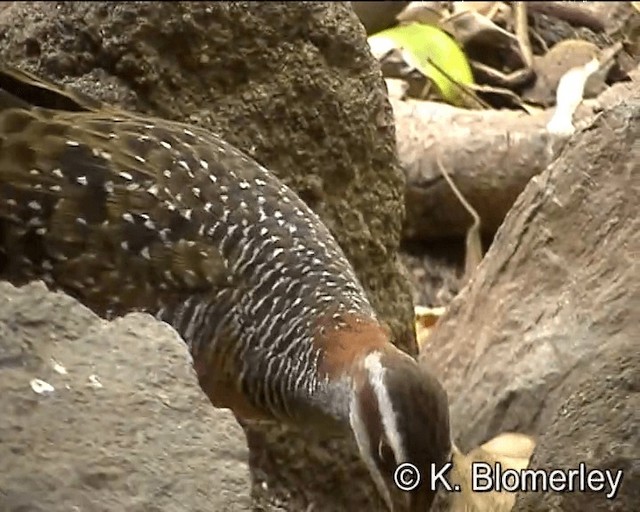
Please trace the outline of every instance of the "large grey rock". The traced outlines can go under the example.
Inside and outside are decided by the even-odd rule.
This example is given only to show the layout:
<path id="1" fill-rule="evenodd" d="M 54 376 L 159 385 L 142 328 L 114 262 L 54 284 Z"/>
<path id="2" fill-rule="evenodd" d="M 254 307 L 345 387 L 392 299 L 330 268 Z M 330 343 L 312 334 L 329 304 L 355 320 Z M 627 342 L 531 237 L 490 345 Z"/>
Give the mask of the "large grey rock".
<path id="1" fill-rule="evenodd" d="M 558 160 L 530 182 L 517 200 L 473 280 L 454 301 L 420 355 L 424 363 L 433 365 L 448 391 L 451 403 L 452 423 L 458 444 L 465 452 L 504 430 L 543 435 L 533 463 L 545 468 L 575 464 L 582 460 L 599 467 L 626 467 L 634 484 L 624 486 L 617 500 L 609 504 L 574 493 L 546 498 L 538 510 L 557 510 L 550 506 L 560 500 L 563 510 L 637 510 L 637 482 L 640 441 L 638 430 L 638 384 L 640 341 L 640 258 L 640 217 L 637 210 L 640 191 L 640 101 L 637 88 L 631 97 L 604 113 L 588 129 L 573 136 Z"/>
<path id="2" fill-rule="evenodd" d="M 199 387 L 186 346 L 172 329 L 147 315 L 135 314 L 107 323 L 66 295 L 50 293 L 40 282 L 19 288 L 0 282 L 0 509 L 4 512 L 34 511 L 63 512 L 78 510 L 89 512 L 125 510 L 140 511 L 250 511 L 250 479 L 244 434 L 229 411 L 214 410 Z M 53 391 L 38 393 L 31 387 L 35 378 L 53 387 Z"/>
<path id="3" fill-rule="evenodd" d="M 587 469 L 609 470 L 614 475 L 621 470 L 621 482 L 615 494 L 611 485 L 607 484 L 602 492 L 540 493 L 521 494 L 518 498 L 514 512 L 546 512 L 550 510 L 561 510 L 565 512 L 624 512 L 637 510 L 640 500 L 640 337 L 633 339 L 619 337 L 602 345 L 590 363 L 569 374 L 561 386 L 561 395 L 567 397 L 558 407 L 550 423 L 541 437 L 530 467 L 550 472 L 555 469 L 577 469 L 579 463 L 584 463 Z"/>

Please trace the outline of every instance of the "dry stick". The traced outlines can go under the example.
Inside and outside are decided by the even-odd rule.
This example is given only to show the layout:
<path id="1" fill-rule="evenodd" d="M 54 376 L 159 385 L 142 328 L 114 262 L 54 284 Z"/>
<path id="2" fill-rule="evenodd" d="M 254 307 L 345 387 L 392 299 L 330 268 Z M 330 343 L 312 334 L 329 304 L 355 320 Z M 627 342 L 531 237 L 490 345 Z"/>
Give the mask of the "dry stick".
<path id="1" fill-rule="evenodd" d="M 443 75 L 461 92 L 472 100 L 476 105 L 480 106 L 484 109 L 491 109 L 492 107 L 486 102 L 477 96 L 473 90 L 467 86 L 461 83 L 456 80 L 439 65 L 432 59 L 428 57 L 427 62 L 435 68 L 439 72 Z M 427 85 L 426 87 L 422 90 L 426 90 Z"/>
<path id="2" fill-rule="evenodd" d="M 533 53 L 528 33 L 527 7 L 525 2 L 519 1 L 514 3 L 515 15 L 515 32 L 525 64 L 526 68 L 530 69 L 533 64 Z"/>
<path id="3" fill-rule="evenodd" d="M 500 6 L 501 2 L 495 1 L 487 13 L 486 16 L 490 21 L 494 21 L 495 16 L 499 13 L 500 9 Z"/>
<path id="4" fill-rule="evenodd" d="M 483 257 L 482 243 L 480 234 L 481 222 L 480 216 L 463 195 L 455 184 L 441 161 L 439 152 L 436 156 L 436 163 L 440 171 L 450 187 L 460 202 L 463 206 L 473 218 L 473 225 L 467 230 L 465 242 L 465 266 L 464 281 L 467 282 L 481 261 Z"/>
<path id="5" fill-rule="evenodd" d="M 596 33 L 604 32 L 606 27 L 601 19 L 584 9 L 581 2 L 559 2 L 537 1 L 527 1 L 527 6 L 530 12 L 546 15 L 567 22 L 573 26 L 580 26 L 585 27 Z"/>

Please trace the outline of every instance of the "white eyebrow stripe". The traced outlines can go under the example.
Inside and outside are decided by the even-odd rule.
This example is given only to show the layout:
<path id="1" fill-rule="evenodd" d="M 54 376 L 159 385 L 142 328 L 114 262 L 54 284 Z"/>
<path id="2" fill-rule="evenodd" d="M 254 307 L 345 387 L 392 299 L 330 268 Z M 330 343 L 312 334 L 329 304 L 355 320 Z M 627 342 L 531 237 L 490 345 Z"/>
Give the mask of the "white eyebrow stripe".
<path id="1" fill-rule="evenodd" d="M 375 351 L 366 356 L 364 362 L 364 366 L 369 375 L 369 381 L 372 386 L 378 402 L 378 406 L 384 429 L 388 441 L 393 451 L 397 465 L 407 461 L 406 452 L 398 428 L 398 423 L 389 394 L 384 382 L 384 375 L 386 370 L 381 363 L 381 352 Z"/>
<path id="2" fill-rule="evenodd" d="M 350 408 L 349 418 L 352 430 L 359 446 L 361 456 L 369 470 L 371 476 L 379 491 L 390 508 L 392 507 L 392 503 L 390 494 L 383 477 L 374 459 L 371 455 L 371 448 L 368 433 L 363 421 L 359 405 L 354 395 Z"/>

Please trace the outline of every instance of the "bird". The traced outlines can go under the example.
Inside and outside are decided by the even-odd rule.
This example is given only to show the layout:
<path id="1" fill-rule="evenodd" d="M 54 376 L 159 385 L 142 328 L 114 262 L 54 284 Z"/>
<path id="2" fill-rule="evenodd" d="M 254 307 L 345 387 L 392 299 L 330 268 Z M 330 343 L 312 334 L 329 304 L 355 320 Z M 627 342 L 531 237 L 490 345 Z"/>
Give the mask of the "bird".
<path id="1" fill-rule="evenodd" d="M 428 511 L 437 492 L 428 475 L 452 457 L 447 393 L 435 375 L 394 344 L 391 331 L 377 314 L 345 253 L 320 217 L 271 171 L 206 128 L 119 109 L 8 64 L 0 66 L 0 279 L 21 285 L 36 279 L 79 300 L 103 318 L 111 319 L 132 312 L 146 312 L 174 327 L 188 347 L 199 384 L 213 406 L 232 410 L 238 420 L 286 424 L 305 432 L 334 432 L 351 436 L 378 492 L 389 510 Z M 411 463 L 421 474 L 420 484 L 412 491 L 399 490 L 393 477 L 397 467 Z"/>

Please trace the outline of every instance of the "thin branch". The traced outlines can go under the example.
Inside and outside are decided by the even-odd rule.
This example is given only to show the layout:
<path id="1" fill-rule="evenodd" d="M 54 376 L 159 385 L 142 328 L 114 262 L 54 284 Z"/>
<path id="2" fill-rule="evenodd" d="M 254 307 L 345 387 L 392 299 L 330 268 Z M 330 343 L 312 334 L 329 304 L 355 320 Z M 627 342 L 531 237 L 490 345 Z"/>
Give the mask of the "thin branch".
<path id="1" fill-rule="evenodd" d="M 481 219 L 477 212 L 460 191 L 453 181 L 450 175 L 441 161 L 439 153 L 436 156 L 436 163 L 440 171 L 457 198 L 473 219 L 473 223 L 467 231 L 466 238 L 465 271 L 464 280 L 468 281 L 482 259 L 483 255 L 482 245 L 480 233 L 481 223 Z"/>
<path id="2" fill-rule="evenodd" d="M 527 7 L 524 1 L 519 1 L 514 3 L 515 15 L 515 32 L 524 61 L 525 66 L 529 69 L 533 67 L 533 53 L 528 33 Z"/>

